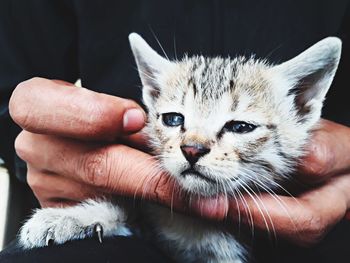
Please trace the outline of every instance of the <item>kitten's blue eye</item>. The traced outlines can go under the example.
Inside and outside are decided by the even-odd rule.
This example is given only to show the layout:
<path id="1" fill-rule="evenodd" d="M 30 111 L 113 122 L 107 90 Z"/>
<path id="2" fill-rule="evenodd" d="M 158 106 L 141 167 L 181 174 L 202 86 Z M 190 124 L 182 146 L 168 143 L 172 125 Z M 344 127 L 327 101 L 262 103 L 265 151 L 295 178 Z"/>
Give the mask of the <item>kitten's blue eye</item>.
<path id="1" fill-rule="evenodd" d="M 162 120 L 164 124 L 164 125 L 173 127 L 183 125 L 184 123 L 184 116 L 182 114 L 176 113 L 165 113 L 163 114 L 162 115 Z"/>
<path id="2" fill-rule="evenodd" d="M 257 127 L 257 126 L 252 124 L 241 121 L 230 121 L 225 124 L 224 129 L 231 132 L 240 133 L 247 133 L 252 131 L 256 129 Z"/>

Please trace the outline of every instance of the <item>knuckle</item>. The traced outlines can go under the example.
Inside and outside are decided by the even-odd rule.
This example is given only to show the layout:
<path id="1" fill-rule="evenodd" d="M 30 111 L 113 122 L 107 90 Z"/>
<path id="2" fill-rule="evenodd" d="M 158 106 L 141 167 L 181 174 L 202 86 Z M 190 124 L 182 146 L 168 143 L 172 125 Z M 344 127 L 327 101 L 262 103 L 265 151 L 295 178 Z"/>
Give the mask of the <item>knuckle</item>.
<path id="1" fill-rule="evenodd" d="M 309 174 L 315 176 L 328 174 L 327 173 L 334 160 L 333 159 L 334 155 L 331 148 L 327 143 L 327 139 L 326 139 L 324 134 L 321 133 L 320 132 L 316 138 L 316 141 L 309 150 L 309 156 L 307 166 Z"/>
<path id="2" fill-rule="evenodd" d="M 84 156 L 80 166 L 86 179 L 87 183 L 99 187 L 103 187 L 107 186 L 110 179 L 110 164 L 108 150 L 104 148 L 102 149 L 98 149 L 88 153 Z"/>
<path id="3" fill-rule="evenodd" d="M 96 129 L 97 132 L 101 132 L 104 129 L 111 123 L 111 113 L 113 113 L 113 109 L 106 103 L 104 106 L 102 103 L 96 103 L 93 105 L 91 105 L 90 111 L 92 118 L 91 127 L 92 129 Z"/>
<path id="4" fill-rule="evenodd" d="M 23 105 L 22 101 L 22 98 L 25 97 L 25 93 L 24 88 L 28 85 L 22 82 L 15 89 L 10 99 L 9 104 L 9 112 L 12 119 L 21 126 L 25 126 L 28 121 L 29 112 L 24 108 L 27 108 Z"/>
<path id="5" fill-rule="evenodd" d="M 37 174 L 33 173 L 29 171 L 27 173 L 27 182 L 31 189 L 37 194 L 40 190 L 42 187 L 41 181 L 38 177 Z"/>
<path id="6" fill-rule="evenodd" d="M 110 126 L 116 124 L 113 121 L 114 113 L 115 111 L 108 101 L 102 101 L 100 94 L 95 94 L 88 90 L 81 87 L 77 92 L 81 93 L 81 97 L 86 98 L 85 103 L 81 104 L 77 110 L 78 111 L 78 115 L 82 117 L 81 121 L 85 124 L 85 132 L 93 136 L 100 136 L 106 133 L 110 130 Z"/>
<path id="7" fill-rule="evenodd" d="M 23 131 L 19 133 L 15 140 L 15 150 L 18 156 L 23 160 L 28 162 L 30 158 L 31 147 L 29 147 L 28 138 L 28 133 L 24 131 Z"/>
<path id="8" fill-rule="evenodd" d="M 304 246 L 310 246 L 315 245 L 321 241 L 327 232 L 327 228 L 322 217 L 322 216 L 315 212 L 310 212 L 305 217 L 305 219 L 302 224 L 302 229 L 303 229 L 301 237 L 302 237 L 302 241 L 301 241 Z"/>
<path id="9" fill-rule="evenodd" d="M 27 172 L 27 182 L 31 189 L 32 187 L 32 189 L 36 188 L 37 184 L 37 180 L 36 180 L 34 175 L 33 177 L 33 174 L 29 172 Z"/>
<path id="10" fill-rule="evenodd" d="M 160 176 L 155 176 L 150 179 L 151 180 L 150 184 L 154 187 L 151 194 L 155 196 L 152 198 L 156 200 L 153 200 L 160 203 L 165 203 L 165 204 L 169 203 L 169 198 L 170 200 L 171 196 L 169 196 L 169 192 L 173 192 L 174 191 L 169 191 L 169 189 L 175 187 L 174 181 L 171 177 L 161 174 L 158 175 Z"/>
<path id="11" fill-rule="evenodd" d="M 27 127 L 32 123 L 31 108 L 32 106 L 30 102 L 30 97 L 33 92 L 33 88 L 43 83 L 43 79 L 36 77 L 22 82 L 17 85 L 13 92 L 9 102 L 9 111 L 10 115 L 15 122 L 19 124 L 23 128 Z"/>
<path id="12" fill-rule="evenodd" d="M 136 103 L 137 102 L 131 99 L 123 99 L 122 102 L 122 106 L 125 108 L 138 107 L 140 106 Z"/>

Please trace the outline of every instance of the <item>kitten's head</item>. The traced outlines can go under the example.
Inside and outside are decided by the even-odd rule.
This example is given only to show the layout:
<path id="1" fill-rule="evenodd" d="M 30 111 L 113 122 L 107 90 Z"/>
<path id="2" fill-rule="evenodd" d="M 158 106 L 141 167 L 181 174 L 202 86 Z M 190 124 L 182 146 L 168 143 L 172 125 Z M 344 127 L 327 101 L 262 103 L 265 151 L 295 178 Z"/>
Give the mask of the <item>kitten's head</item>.
<path id="1" fill-rule="evenodd" d="M 336 71 L 340 56 L 341 41 L 333 37 L 322 40 L 298 56 L 282 64 L 273 66 L 264 61 L 246 57 L 226 58 L 210 58 L 201 56 L 185 57 L 179 61 L 169 61 L 158 54 L 138 35 L 133 33 L 128 37 L 136 60 L 143 87 L 143 98 L 149 112 L 149 120 L 146 131 L 151 140 L 152 146 L 163 166 L 172 176 L 176 177 L 184 189 L 190 192 L 208 196 L 220 193 L 232 193 L 237 187 L 249 190 L 254 185 L 262 188 L 273 187 L 280 180 L 286 177 L 295 164 L 296 159 L 300 157 L 310 131 L 320 118 L 322 104 Z"/>

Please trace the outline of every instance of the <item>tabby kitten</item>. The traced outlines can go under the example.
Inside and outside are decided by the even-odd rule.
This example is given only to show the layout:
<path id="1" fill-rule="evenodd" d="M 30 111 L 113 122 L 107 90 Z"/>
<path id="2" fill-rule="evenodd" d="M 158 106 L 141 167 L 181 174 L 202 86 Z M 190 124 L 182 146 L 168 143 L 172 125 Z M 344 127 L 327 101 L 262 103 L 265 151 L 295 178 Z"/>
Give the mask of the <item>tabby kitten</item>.
<path id="1" fill-rule="evenodd" d="M 242 198 L 241 192 L 245 192 L 254 197 L 254 190 L 272 191 L 288 179 L 302 153 L 310 133 L 319 121 L 324 98 L 331 84 L 339 62 L 341 50 L 341 42 L 338 38 L 330 37 L 319 42 L 296 57 L 279 65 L 271 65 L 265 60 L 259 60 L 252 57 L 223 58 L 219 57 L 212 58 L 201 56 L 185 57 L 179 61 L 170 61 L 157 54 L 139 35 L 132 33 L 129 37 L 132 50 L 135 57 L 143 87 L 143 100 L 149 111 L 146 133 L 163 169 L 176 179 L 184 191 L 195 196 L 212 197 L 219 195 Z M 247 254 L 245 248 L 226 227 L 175 213 L 171 213 L 169 209 L 150 204 L 145 210 L 154 241 L 178 262 L 245 262 Z M 124 235 L 132 235 L 132 229 L 127 227 L 128 215 L 124 207 L 109 201 L 89 200 L 77 206 L 66 208 L 49 208 L 37 210 L 21 229 L 20 236 L 20 244 L 27 249 L 45 246 L 51 241 L 58 244 L 75 239 L 82 239 L 97 234 L 100 239 L 104 236 Z"/>

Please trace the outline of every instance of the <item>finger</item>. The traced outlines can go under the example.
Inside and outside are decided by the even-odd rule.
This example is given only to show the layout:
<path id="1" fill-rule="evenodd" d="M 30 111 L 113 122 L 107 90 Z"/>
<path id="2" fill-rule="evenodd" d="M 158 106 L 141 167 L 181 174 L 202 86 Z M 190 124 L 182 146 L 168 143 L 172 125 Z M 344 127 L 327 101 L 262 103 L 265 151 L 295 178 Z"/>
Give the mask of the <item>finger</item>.
<path id="1" fill-rule="evenodd" d="M 166 174 L 160 169 L 157 161 L 152 156 L 124 145 L 106 145 L 90 144 L 69 139 L 64 139 L 50 136 L 35 134 L 24 131 L 17 138 L 15 144 L 16 150 L 20 158 L 31 164 L 34 167 L 40 167 L 40 171 L 48 171 L 68 177 L 81 183 L 95 187 L 104 192 L 113 193 L 155 201 L 181 209 L 183 205 L 181 199 L 177 193 L 177 184 Z"/>
<path id="2" fill-rule="evenodd" d="M 63 80 L 56 79 L 52 79 L 52 81 L 58 84 L 69 86 L 76 86 L 74 84 Z"/>
<path id="3" fill-rule="evenodd" d="M 120 141 L 123 144 L 125 144 L 131 147 L 144 151 L 150 151 L 149 144 L 149 140 L 147 139 L 145 134 L 141 132 L 137 132 L 139 133 L 130 134 L 132 135 L 123 136 Z"/>
<path id="4" fill-rule="evenodd" d="M 203 217 L 216 220 L 230 220 L 243 223 L 252 227 L 256 230 L 263 230 L 279 236 L 301 245 L 307 246 L 318 242 L 329 230 L 329 229 L 343 218 L 350 207 L 350 175 L 341 176 L 333 178 L 329 183 L 309 191 L 298 197 L 279 196 L 266 193 L 258 195 L 242 195 L 237 200 L 233 200 L 221 197 L 217 199 L 203 199 L 192 203 L 191 208 L 192 210 Z"/>
<path id="5" fill-rule="evenodd" d="M 291 224 L 294 224 L 291 214 L 302 209 L 302 206 L 300 202 L 291 197 L 273 196 L 265 193 L 254 196 L 247 194 L 238 196 L 234 200 L 220 196 L 220 197 L 213 199 L 201 199 L 192 203 L 191 208 L 198 214 L 209 219 L 222 221 L 228 219 L 236 223 L 238 222 L 246 224 L 257 229 L 266 231 L 276 229 L 274 230 L 280 234 L 286 232 L 280 227 L 290 227 L 285 230 L 290 228 Z"/>
<path id="6" fill-rule="evenodd" d="M 51 207 L 53 202 L 57 205 L 62 204 L 72 204 L 91 198 L 101 197 L 103 194 L 92 187 L 69 179 L 52 173 L 43 172 L 36 169 L 28 165 L 27 181 L 33 192 L 40 203 L 44 207 L 48 205 L 49 203 Z"/>
<path id="7" fill-rule="evenodd" d="M 95 92 L 56 81 L 39 78 L 33 78 L 18 85 L 12 94 L 9 105 L 10 114 L 16 123 L 24 129 L 35 133 L 55 135 L 74 138 L 90 140 L 113 140 L 120 135 L 126 134 L 140 130 L 144 125 L 145 119 L 145 115 L 140 106 L 133 101 Z"/>
<path id="8" fill-rule="evenodd" d="M 77 205 L 80 202 L 70 201 L 72 200 L 60 199 L 47 199 L 49 200 L 44 200 L 40 202 L 40 207 L 45 208 L 53 208 L 57 207 L 58 208 L 69 207 Z"/>
<path id="9" fill-rule="evenodd" d="M 255 224 L 259 229 L 267 230 L 266 224 L 261 211 L 270 218 L 274 225 L 276 233 L 283 237 L 301 245 L 311 245 L 319 242 L 330 229 L 331 227 L 344 218 L 346 212 L 350 206 L 350 192 L 347 190 L 350 189 L 350 175 L 343 175 L 345 176 L 333 177 L 330 181 L 323 185 L 308 191 L 295 198 L 291 197 L 278 196 L 278 200 L 274 197 L 265 193 L 261 200 L 264 205 L 259 208 L 257 203 L 250 199 L 247 202 L 252 212 Z M 231 203 L 230 208 L 234 211 L 235 206 Z"/>
<path id="10" fill-rule="evenodd" d="M 307 154 L 301 163 L 300 170 L 302 175 L 301 177 L 303 181 L 310 182 L 316 182 L 323 181 L 336 174 L 346 173 L 350 171 L 350 156 L 349 152 L 350 146 L 350 128 L 327 120 L 322 120 L 318 129 L 313 134 L 307 149 Z"/>

